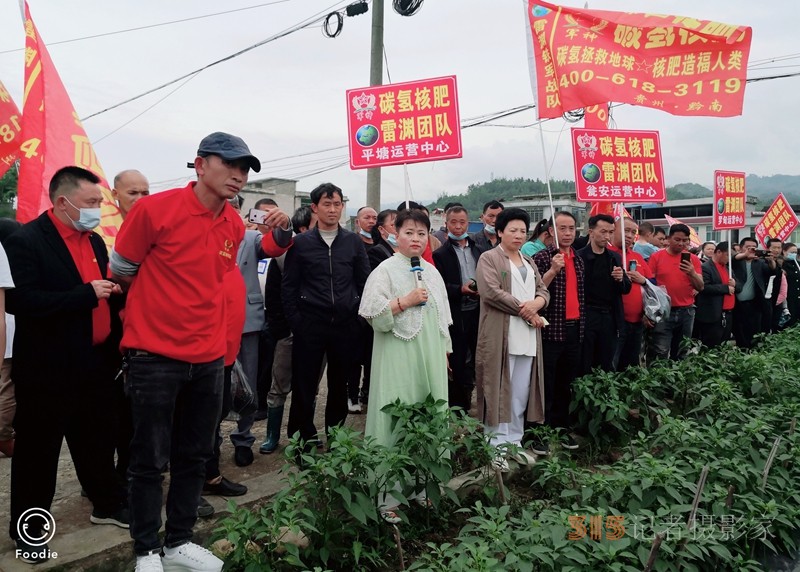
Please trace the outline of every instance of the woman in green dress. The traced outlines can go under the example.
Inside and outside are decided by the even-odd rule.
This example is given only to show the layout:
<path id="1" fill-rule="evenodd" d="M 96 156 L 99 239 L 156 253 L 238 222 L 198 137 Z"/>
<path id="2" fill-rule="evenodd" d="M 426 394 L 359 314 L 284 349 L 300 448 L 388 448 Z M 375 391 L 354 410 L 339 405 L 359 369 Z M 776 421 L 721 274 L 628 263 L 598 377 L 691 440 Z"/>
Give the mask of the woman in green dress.
<path id="1" fill-rule="evenodd" d="M 447 401 L 447 356 L 452 350 L 448 327 L 452 323 L 444 282 L 434 266 L 423 260 L 421 256 L 427 244 L 430 225 L 428 217 L 419 210 L 405 210 L 398 213 L 395 223 L 397 238 L 397 251 L 389 258 L 376 267 L 367 280 L 358 313 L 369 321 L 374 331 L 370 389 L 365 434 L 385 446 L 390 447 L 394 444 L 391 415 L 381 410 L 384 406 L 397 400 L 406 403 L 423 402 L 429 394 L 436 400 Z M 390 522 L 399 522 L 394 511 L 398 503 L 388 494 L 383 503 L 383 517 Z M 417 272 L 412 271 L 411 257 L 418 258 L 422 285 L 417 285 Z"/>

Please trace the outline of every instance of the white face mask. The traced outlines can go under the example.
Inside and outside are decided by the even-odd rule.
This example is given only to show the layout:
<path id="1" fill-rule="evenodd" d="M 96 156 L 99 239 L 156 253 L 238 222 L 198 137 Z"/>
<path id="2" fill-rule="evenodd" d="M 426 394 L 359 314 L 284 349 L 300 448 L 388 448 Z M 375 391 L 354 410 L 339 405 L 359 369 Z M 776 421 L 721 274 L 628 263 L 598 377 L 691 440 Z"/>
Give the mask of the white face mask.
<path id="1" fill-rule="evenodd" d="M 496 230 L 494 225 L 490 225 L 486 224 L 484 226 L 486 232 L 492 235 L 494 235 L 496 234 Z"/>
<path id="2" fill-rule="evenodd" d="M 389 233 L 387 237 L 387 242 L 394 247 L 397 247 L 397 238 L 396 234 Z"/>
<path id="3" fill-rule="evenodd" d="M 70 218 L 70 220 L 74 228 L 79 231 L 91 231 L 99 225 L 101 220 L 101 210 L 99 207 L 93 208 L 80 208 L 76 206 L 65 196 L 65 199 L 71 206 L 79 211 L 79 219 L 76 221 Z"/>

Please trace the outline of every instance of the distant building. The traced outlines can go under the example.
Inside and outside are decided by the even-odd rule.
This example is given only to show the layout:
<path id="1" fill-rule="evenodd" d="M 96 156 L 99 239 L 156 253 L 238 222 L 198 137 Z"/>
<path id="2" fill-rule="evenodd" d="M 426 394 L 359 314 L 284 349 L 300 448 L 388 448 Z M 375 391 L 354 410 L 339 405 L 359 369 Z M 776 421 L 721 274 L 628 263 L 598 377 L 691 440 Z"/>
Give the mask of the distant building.
<path id="1" fill-rule="evenodd" d="M 552 217 L 548 194 L 521 195 L 513 197 L 509 200 L 502 201 L 505 208 L 515 207 L 523 209 L 529 214 L 531 226 L 529 230 L 532 231 L 536 224 L 543 219 Z M 579 234 L 584 234 L 586 224 L 588 208 L 586 203 L 577 200 L 574 192 L 568 193 L 558 193 L 553 195 L 553 206 L 556 211 L 569 211 L 577 218 L 577 226 Z"/>
<path id="2" fill-rule="evenodd" d="M 259 200 L 263 198 L 271 198 L 278 204 L 279 208 L 291 216 L 298 207 L 311 204 L 310 192 L 297 191 L 297 180 L 269 177 L 263 179 L 251 180 L 246 184 L 240 193 L 244 200 L 241 213 L 247 213 L 255 204 Z M 342 212 L 341 224 L 346 225 L 348 221 L 345 207 Z M 345 203 L 349 200 L 345 195 Z"/>

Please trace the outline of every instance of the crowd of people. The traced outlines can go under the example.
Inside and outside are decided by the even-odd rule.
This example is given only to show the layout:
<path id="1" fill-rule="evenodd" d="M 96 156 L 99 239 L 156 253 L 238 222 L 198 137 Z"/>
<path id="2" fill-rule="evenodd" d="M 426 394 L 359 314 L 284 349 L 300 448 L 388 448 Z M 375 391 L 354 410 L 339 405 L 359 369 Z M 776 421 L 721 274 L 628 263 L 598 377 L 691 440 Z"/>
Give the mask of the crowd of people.
<path id="1" fill-rule="evenodd" d="M 684 355 L 683 338 L 694 337 L 710 348 L 731 341 L 748 349 L 757 335 L 788 327 L 800 317 L 800 271 L 796 245 L 772 239 L 763 253 L 749 236 L 736 245 L 706 243 L 695 254 L 689 251 L 690 229 L 681 223 L 664 229 L 602 214 L 589 217 L 587 236 L 578 236 L 576 216 L 564 210 L 532 227 L 528 212 L 490 200 L 481 211 L 482 229 L 468 233 L 470 212 L 457 202 L 446 206 L 444 226 L 432 232 L 428 209 L 410 200 L 388 210 L 358 209 L 355 233 L 340 226 L 345 203 L 342 189 L 328 182 L 310 192 L 311 204 L 287 215 L 269 198 L 256 202 L 260 217 L 242 216 L 240 192 L 260 163 L 240 138 L 219 131 L 203 138 L 191 167 L 198 177 L 185 187 L 150 195 L 146 176 L 131 169 L 116 175 L 113 191 L 124 220 L 110 252 L 97 233 L 102 195 L 97 176 L 72 165 L 53 174 L 49 190 L 52 208 L 24 226 L 9 220 L 0 222 L 0 304 L 4 305 L 8 344 L 0 378 L 0 450 L 12 458 L 10 533 L 23 560 L 37 564 L 50 554 L 30 541 L 43 536 L 43 521 L 18 522 L 32 508 L 51 508 L 62 441 L 66 439 L 82 489 L 93 505 L 90 522 L 129 528 L 140 572 L 168 570 L 220 570 L 223 562 L 190 540 L 196 519 L 214 511 L 201 495 L 238 496 L 248 489 L 220 474 L 221 423 L 231 409 L 232 374 L 236 366 L 265 411 L 240 415 L 231 438 L 236 465 L 251 465 L 261 419 L 267 420 L 260 454 L 278 451 L 288 395 L 288 437 L 298 435 L 305 454 L 322 450 L 328 430 L 367 408 L 365 434 L 391 448 L 392 421 L 384 406 L 395 401 L 418 402 L 430 395 L 482 420 L 494 445 L 515 445 L 543 456 L 550 450 L 531 428 L 550 426 L 565 449 L 577 449 L 570 412 L 571 382 L 595 369 L 612 371 Z M 670 299 L 669 318 L 653 321 L 644 313 L 644 289 L 662 287 Z M 388 490 L 379 501 L 385 521 L 399 522 L 397 499 Z M 314 424 L 317 395 L 323 376 L 327 384 L 323 431 Z M 169 472 L 165 535 L 160 539 L 164 473 Z M 428 506 L 423 490 L 413 499 Z"/>

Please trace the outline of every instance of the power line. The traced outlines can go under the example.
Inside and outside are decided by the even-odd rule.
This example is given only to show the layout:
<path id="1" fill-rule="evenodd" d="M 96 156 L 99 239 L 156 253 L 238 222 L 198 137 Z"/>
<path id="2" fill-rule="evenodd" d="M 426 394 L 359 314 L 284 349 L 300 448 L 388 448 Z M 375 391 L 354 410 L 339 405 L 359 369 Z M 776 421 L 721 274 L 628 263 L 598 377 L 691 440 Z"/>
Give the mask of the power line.
<path id="1" fill-rule="evenodd" d="M 48 43 L 48 46 L 57 45 L 81 41 L 126 33 L 159 27 L 207 18 L 243 11 L 274 5 L 291 1 L 292 0 L 276 0 L 271 2 L 209 14 L 142 26 L 86 36 Z M 24 48 L 17 48 L 8 50 L 0 51 L 0 55 L 15 52 L 24 51 Z"/>
<path id="2" fill-rule="evenodd" d="M 266 44 L 289 35 L 292 33 L 318 22 L 321 20 L 320 15 L 325 13 L 343 2 L 340 0 L 330 6 L 319 12 L 307 18 L 301 22 L 255 44 L 199 68 L 161 85 L 97 112 L 89 115 L 81 119 L 82 122 L 106 112 L 114 109 L 172 85 L 212 67 L 233 59 Z"/>
<path id="3" fill-rule="evenodd" d="M 175 88 L 151 105 L 121 125 L 95 141 L 94 142 L 95 145 L 122 129 L 149 111 L 163 101 L 186 85 L 189 82 L 197 76 L 196 74 L 189 77 Z"/>
<path id="4" fill-rule="evenodd" d="M 788 59 L 794 59 L 800 57 L 800 53 L 794 53 L 781 56 L 777 56 L 765 58 L 758 60 L 750 60 L 748 67 L 749 68 L 762 65 L 767 63 L 771 63 Z"/>
<path id="5" fill-rule="evenodd" d="M 766 76 L 754 78 L 750 78 L 746 79 L 746 83 L 750 83 L 769 80 L 788 78 L 793 77 L 800 76 L 800 71 L 795 73 L 778 75 L 770 76 Z"/>
<path id="6" fill-rule="evenodd" d="M 487 125 L 492 121 L 500 118 L 509 116 L 535 108 L 535 105 L 528 104 L 507 109 L 499 112 L 489 113 L 466 119 L 462 121 L 461 129 Z M 349 147 L 347 144 L 320 150 L 302 153 L 264 161 L 262 164 L 279 162 L 283 160 L 313 155 Z M 297 175 L 286 175 L 286 178 L 295 179 L 300 179 L 336 169 L 347 164 L 349 160 L 345 160 L 334 165 L 307 173 L 301 173 Z M 796 73 L 745 79 L 749 83 L 800 76 L 800 72 Z M 521 127 L 531 127 L 553 119 L 545 118 Z M 162 182 L 178 181 L 185 180 L 186 176 L 180 178 L 172 179 Z M 316 162 L 323 163 L 329 160 L 334 160 L 338 157 L 326 159 L 320 159 Z M 613 108 L 628 104 L 618 103 L 611 106 Z M 280 171 L 283 167 L 278 167 L 272 171 Z M 470 121 L 473 123 L 463 124 Z M 496 125 L 500 127 L 505 125 Z"/>
<path id="7" fill-rule="evenodd" d="M 272 163 L 280 161 L 287 159 L 297 158 L 330 151 L 342 149 L 349 146 L 345 144 L 346 145 L 342 145 L 316 151 L 308 152 L 287 156 L 269 160 L 261 161 L 262 164 Z"/>

